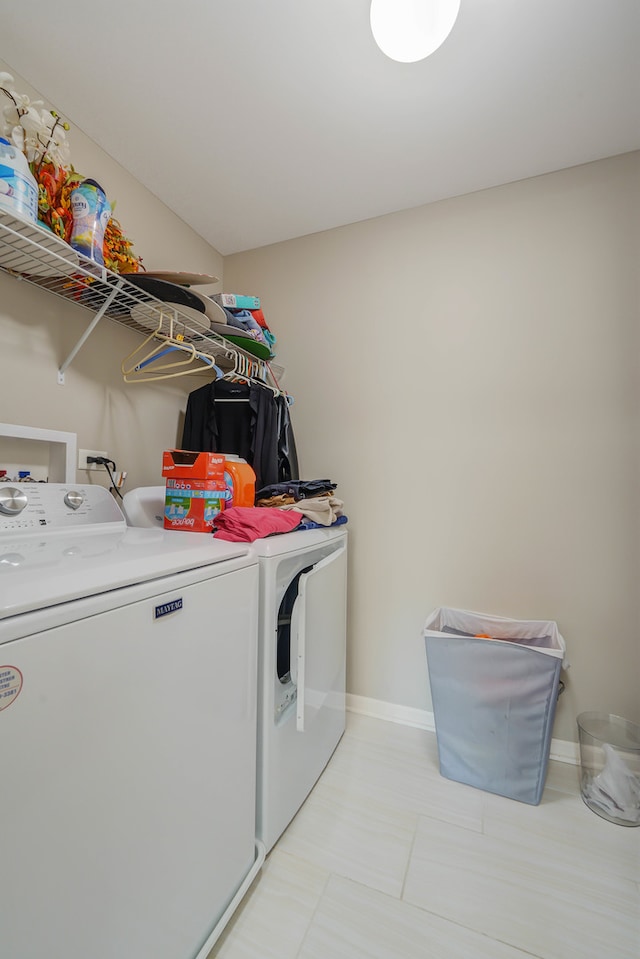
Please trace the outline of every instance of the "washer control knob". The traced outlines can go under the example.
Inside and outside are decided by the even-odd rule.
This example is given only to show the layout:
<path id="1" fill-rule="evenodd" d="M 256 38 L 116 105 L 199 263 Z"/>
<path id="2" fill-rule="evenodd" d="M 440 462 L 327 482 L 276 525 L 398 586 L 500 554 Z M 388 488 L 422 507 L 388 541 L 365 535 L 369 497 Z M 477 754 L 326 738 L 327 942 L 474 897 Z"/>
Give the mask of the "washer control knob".
<path id="1" fill-rule="evenodd" d="M 78 509 L 84 503 L 85 497 L 83 493 L 75 490 L 69 490 L 64 497 L 64 501 L 67 506 L 74 510 Z"/>
<path id="2" fill-rule="evenodd" d="M 11 515 L 16 515 L 22 512 L 27 505 L 28 501 L 27 495 L 21 490 L 17 488 L 9 486 L 4 486 L 0 488 L 0 513 Z"/>

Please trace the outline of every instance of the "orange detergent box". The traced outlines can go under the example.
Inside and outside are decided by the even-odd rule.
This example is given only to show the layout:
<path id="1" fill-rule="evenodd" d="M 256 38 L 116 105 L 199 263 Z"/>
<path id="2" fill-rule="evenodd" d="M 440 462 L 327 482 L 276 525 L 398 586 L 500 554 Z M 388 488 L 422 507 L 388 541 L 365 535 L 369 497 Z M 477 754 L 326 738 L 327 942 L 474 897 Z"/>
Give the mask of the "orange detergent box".
<path id="1" fill-rule="evenodd" d="M 212 532 L 214 518 L 223 510 L 227 494 L 227 485 L 225 481 L 225 456 L 218 453 L 196 452 L 180 450 L 169 450 L 163 452 L 163 463 L 162 474 L 165 478 L 165 495 L 164 528 L 196 532 Z"/>

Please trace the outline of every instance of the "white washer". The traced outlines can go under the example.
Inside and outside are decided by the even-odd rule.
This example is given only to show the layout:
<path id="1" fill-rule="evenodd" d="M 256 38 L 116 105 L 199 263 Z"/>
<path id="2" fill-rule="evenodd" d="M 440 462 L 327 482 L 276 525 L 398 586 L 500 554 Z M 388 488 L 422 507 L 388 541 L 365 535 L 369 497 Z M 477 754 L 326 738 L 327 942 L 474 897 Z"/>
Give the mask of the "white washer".
<path id="1" fill-rule="evenodd" d="M 127 528 L 116 502 L 102 487 L 44 484 L 0 485 L 0 746 L 2 849 L 0 876 L 0 952 L 17 959 L 41 959 L 45 955 L 64 955 L 65 959 L 204 959 L 265 856 L 255 848 L 256 638 L 258 571 L 256 559 L 243 544 L 222 543 L 200 534 Z"/>
<path id="2" fill-rule="evenodd" d="M 347 533 L 344 525 L 330 528 L 296 531 L 255 541 L 250 546 L 259 563 L 257 800 L 256 809 L 256 835 L 269 851 L 298 811 L 326 765 L 344 732 L 347 586 Z M 131 525 L 162 526 L 163 520 L 164 487 L 146 487 L 126 493 L 123 508 Z"/>
<path id="3" fill-rule="evenodd" d="M 269 851 L 295 816 L 331 757 L 345 729 L 345 681 L 347 585 L 347 532 L 341 527 L 300 531 L 258 540 L 253 545 L 260 564 L 258 703 L 257 834 Z"/>

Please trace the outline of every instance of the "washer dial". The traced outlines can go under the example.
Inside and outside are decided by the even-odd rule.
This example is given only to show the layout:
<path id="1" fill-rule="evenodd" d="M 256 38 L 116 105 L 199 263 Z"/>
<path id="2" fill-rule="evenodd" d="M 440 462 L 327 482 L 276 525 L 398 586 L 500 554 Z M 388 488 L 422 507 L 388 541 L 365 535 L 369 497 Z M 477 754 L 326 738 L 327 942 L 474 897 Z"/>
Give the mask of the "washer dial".
<path id="1" fill-rule="evenodd" d="M 70 490 L 65 494 L 64 499 L 65 504 L 70 508 L 74 510 L 78 509 L 85 502 L 85 497 L 83 493 L 75 490 Z"/>
<path id="2" fill-rule="evenodd" d="M 17 515 L 21 513 L 27 505 L 28 501 L 28 497 L 22 490 L 15 487 L 7 486 L 0 487 L 0 512 L 9 515 Z"/>

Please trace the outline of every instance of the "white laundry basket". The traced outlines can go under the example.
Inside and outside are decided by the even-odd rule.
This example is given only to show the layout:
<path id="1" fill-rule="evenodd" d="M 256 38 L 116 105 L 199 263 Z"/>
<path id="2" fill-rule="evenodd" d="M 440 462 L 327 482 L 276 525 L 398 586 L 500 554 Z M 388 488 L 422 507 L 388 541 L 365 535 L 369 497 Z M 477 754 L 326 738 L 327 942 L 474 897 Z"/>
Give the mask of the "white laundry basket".
<path id="1" fill-rule="evenodd" d="M 561 690 L 560 675 L 566 647 L 555 622 L 516 620 L 440 606 L 425 622 L 424 634 L 441 774 L 445 777 L 493 793 L 534 805 L 540 802 L 545 782 L 556 703 Z"/>

